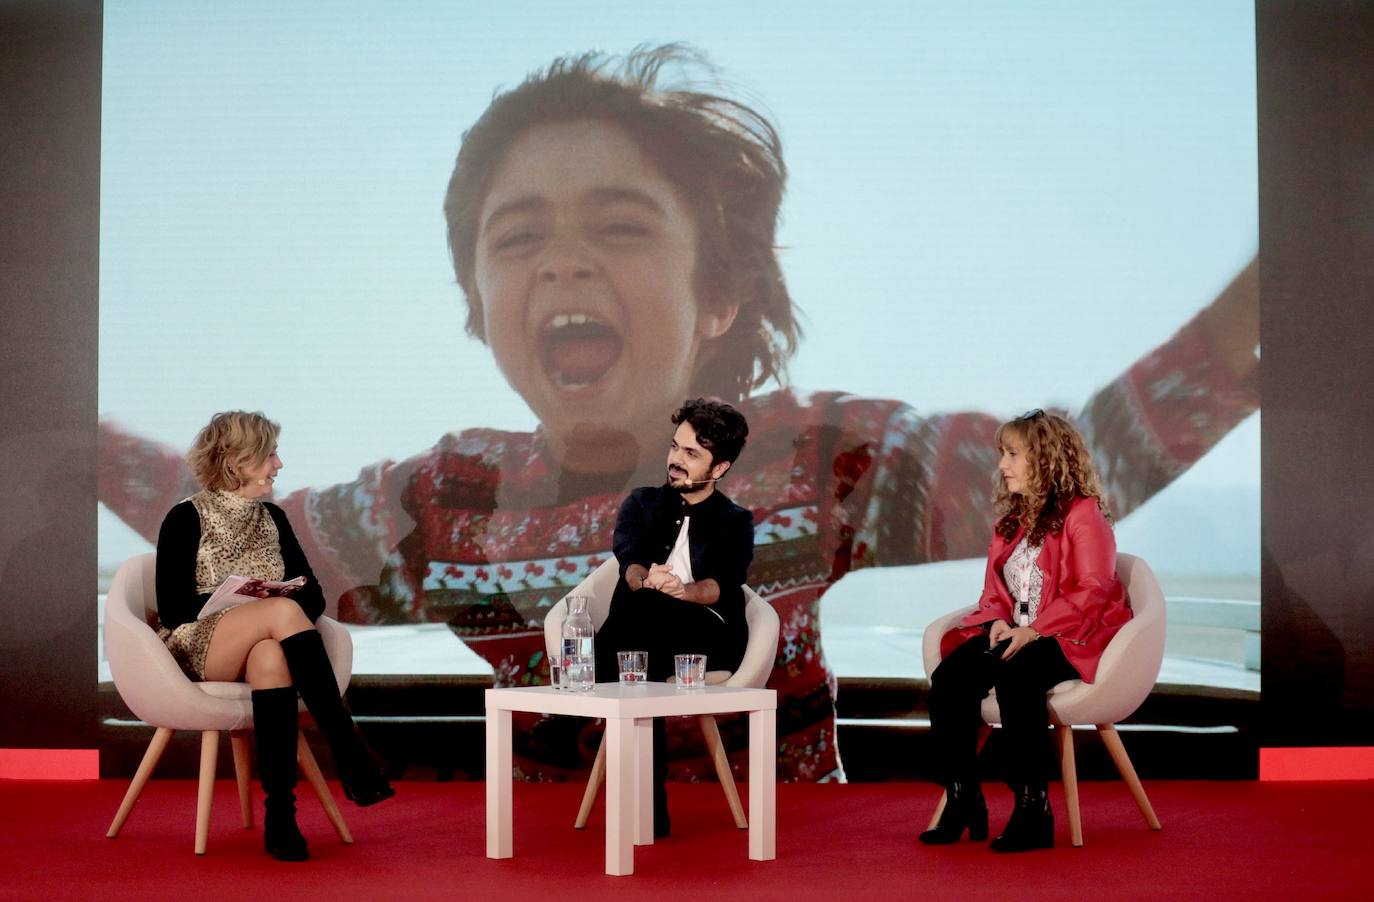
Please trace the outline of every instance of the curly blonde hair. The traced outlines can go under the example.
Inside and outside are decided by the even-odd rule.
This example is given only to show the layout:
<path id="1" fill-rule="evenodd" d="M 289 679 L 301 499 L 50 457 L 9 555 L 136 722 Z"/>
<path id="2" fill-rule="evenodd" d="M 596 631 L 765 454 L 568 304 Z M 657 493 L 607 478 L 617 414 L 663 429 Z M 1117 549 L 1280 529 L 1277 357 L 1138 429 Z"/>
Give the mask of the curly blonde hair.
<path id="1" fill-rule="evenodd" d="M 228 411 L 215 414 L 207 425 L 200 430 L 187 456 L 187 460 L 198 482 L 203 488 L 214 491 L 233 491 L 243 484 L 235 470 L 261 463 L 274 453 L 281 427 L 260 412 Z"/>
<path id="2" fill-rule="evenodd" d="M 999 479 L 995 502 L 998 519 L 994 530 L 1006 541 L 1012 541 L 1018 529 L 1025 527 L 1030 544 L 1039 546 L 1047 535 L 1061 533 L 1070 505 L 1080 497 L 1094 498 L 1109 523 L 1112 518 L 1110 507 L 1083 437 L 1071 422 L 1063 417 L 1037 409 L 1001 425 L 997 431 L 995 441 L 999 452 L 1003 450 L 1008 436 L 1014 436 L 1026 445 L 1025 455 L 1031 467 L 1026 491 L 1014 494 L 1008 491 L 1004 481 Z"/>

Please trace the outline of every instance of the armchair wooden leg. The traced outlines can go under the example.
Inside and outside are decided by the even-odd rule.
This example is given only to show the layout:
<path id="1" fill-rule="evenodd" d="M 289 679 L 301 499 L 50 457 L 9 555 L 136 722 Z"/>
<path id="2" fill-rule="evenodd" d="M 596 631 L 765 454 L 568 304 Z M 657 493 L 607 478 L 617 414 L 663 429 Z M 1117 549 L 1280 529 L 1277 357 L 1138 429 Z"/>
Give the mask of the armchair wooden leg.
<path id="1" fill-rule="evenodd" d="M 107 838 L 115 838 L 130 814 L 141 792 L 154 770 L 165 750 L 174 732 L 171 728 L 158 727 L 144 755 L 122 802 L 107 832 Z"/>
<path id="2" fill-rule="evenodd" d="M 575 822 L 575 829 L 581 829 L 585 828 L 591 811 L 594 805 L 601 786 L 605 779 L 606 751 L 605 738 L 603 733 L 584 794 Z"/>
<path id="3" fill-rule="evenodd" d="M 1119 734 L 1114 725 L 1109 724 L 1103 725 L 1099 724 L 1097 728 L 1102 739 L 1117 768 L 1133 795 L 1140 811 L 1149 826 L 1154 830 L 1161 830 L 1161 824 L 1154 811 L 1125 749 Z"/>
<path id="4" fill-rule="evenodd" d="M 1073 742 L 1072 727 L 1068 725 L 1055 725 L 1055 733 L 1059 744 L 1062 782 L 1064 787 L 1065 801 L 1070 828 L 1071 844 L 1075 847 L 1082 847 L 1083 841 L 1075 758 Z"/>
<path id="5" fill-rule="evenodd" d="M 699 715 L 697 719 L 704 736 L 706 747 L 712 759 L 718 779 L 724 792 L 737 828 L 748 829 L 748 824 L 720 735 L 715 717 L 711 715 Z"/>
<path id="6" fill-rule="evenodd" d="M 208 844 L 208 833 L 219 743 L 219 731 L 207 730 L 202 732 L 195 839 L 195 854 L 204 855 Z"/>
<path id="7" fill-rule="evenodd" d="M 948 792 L 942 792 L 939 800 L 926 829 L 931 830 L 935 829 L 947 803 Z"/>
<path id="8" fill-rule="evenodd" d="M 247 741 L 247 733 L 243 731 L 231 731 L 230 740 L 243 825 L 244 829 L 251 829 L 254 825 L 252 802 L 251 775 L 250 759 Z"/>
<path id="9" fill-rule="evenodd" d="M 354 841 L 335 801 L 303 732 L 298 732 L 298 763 L 307 781 L 314 791 L 341 841 L 346 844 L 350 844 Z"/>

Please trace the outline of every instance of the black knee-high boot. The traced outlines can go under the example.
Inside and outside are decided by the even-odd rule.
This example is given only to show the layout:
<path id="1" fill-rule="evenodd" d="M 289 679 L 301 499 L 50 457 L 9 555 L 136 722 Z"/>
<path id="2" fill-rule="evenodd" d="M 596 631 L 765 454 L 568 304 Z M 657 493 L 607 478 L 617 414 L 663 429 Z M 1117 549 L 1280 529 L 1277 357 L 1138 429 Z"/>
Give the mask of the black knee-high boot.
<path id="1" fill-rule="evenodd" d="M 368 806 L 391 797 L 396 793 L 383 775 L 358 731 L 339 694 L 333 671 L 319 633 L 312 628 L 280 640 L 295 687 L 332 751 L 346 797 L 360 806 Z"/>
<path id="2" fill-rule="evenodd" d="M 297 762 L 296 751 L 298 727 L 297 693 L 291 686 L 264 690 L 255 690 L 251 693 L 260 779 L 265 793 L 264 842 L 266 851 L 274 858 L 285 861 L 301 861 L 308 858 L 308 845 L 297 827 L 294 790 L 297 784 Z"/>

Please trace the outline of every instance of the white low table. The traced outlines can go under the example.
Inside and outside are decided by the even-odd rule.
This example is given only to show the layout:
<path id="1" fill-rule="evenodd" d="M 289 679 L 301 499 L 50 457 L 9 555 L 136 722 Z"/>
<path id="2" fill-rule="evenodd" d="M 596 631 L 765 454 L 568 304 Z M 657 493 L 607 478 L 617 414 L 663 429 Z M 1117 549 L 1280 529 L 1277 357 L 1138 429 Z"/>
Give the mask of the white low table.
<path id="1" fill-rule="evenodd" d="M 670 684 L 652 682 L 629 686 L 613 683 L 598 684 L 591 693 L 562 692 L 550 687 L 486 689 L 486 756 L 487 858 L 512 858 L 512 711 L 604 718 L 606 722 L 606 874 L 632 875 L 634 846 L 653 844 L 652 771 L 652 717 L 748 712 L 749 718 L 749 857 L 755 861 L 775 859 L 776 759 L 776 690 L 712 686 L 687 691 Z"/>

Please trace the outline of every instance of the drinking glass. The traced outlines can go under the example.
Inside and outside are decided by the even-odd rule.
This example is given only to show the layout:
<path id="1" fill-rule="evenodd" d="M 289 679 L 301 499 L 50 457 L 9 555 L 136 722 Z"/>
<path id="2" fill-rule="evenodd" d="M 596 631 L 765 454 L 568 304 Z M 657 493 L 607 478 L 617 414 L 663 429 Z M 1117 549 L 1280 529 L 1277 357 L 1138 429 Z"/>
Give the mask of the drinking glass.
<path id="1" fill-rule="evenodd" d="M 618 651 L 617 656 L 619 671 L 619 682 L 624 683 L 643 683 L 647 678 L 647 651 Z"/>
<path id="2" fill-rule="evenodd" d="M 704 688 L 705 682 L 706 654 L 682 654 L 675 656 L 675 666 L 676 682 L 680 688 L 689 689 Z"/>

